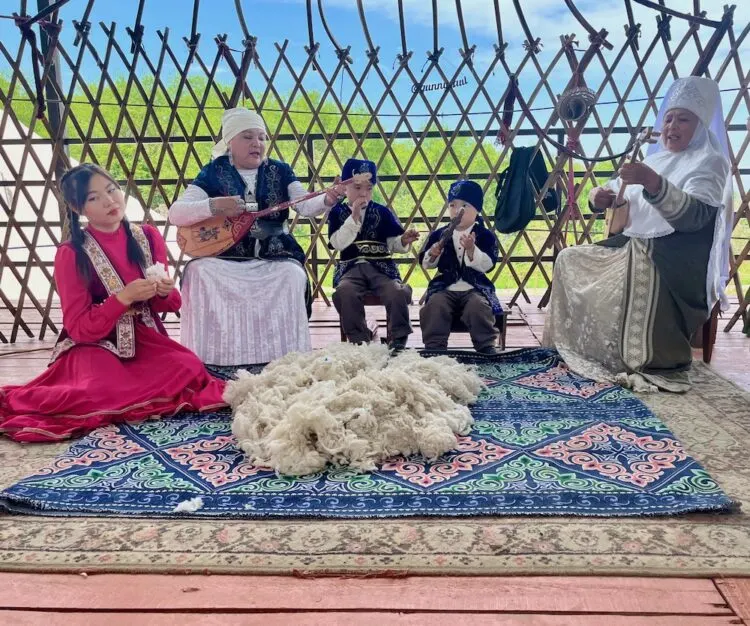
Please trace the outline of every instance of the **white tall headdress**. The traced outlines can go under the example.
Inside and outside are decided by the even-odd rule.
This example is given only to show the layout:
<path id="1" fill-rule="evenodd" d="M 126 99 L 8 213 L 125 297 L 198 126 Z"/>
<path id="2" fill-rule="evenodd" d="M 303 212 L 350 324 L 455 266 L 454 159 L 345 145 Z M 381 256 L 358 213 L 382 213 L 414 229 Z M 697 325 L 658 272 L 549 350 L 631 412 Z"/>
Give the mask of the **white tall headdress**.
<path id="1" fill-rule="evenodd" d="M 697 168 L 708 169 L 713 162 L 715 170 L 725 165 L 723 188 L 713 193 L 708 193 L 702 189 L 692 191 L 693 195 L 719 208 L 715 226 L 714 239 L 709 262 L 707 281 L 707 296 L 709 308 L 719 300 L 722 310 L 729 309 L 729 302 L 724 288 L 728 284 L 730 266 L 729 253 L 734 214 L 733 205 L 733 182 L 730 164 L 731 160 L 719 86 L 714 80 L 703 77 L 686 77 L 676 80 L 672 85 L 658 114 L 655 127 L 658 131 L 663 125 L 663 118 L 670 109 L 683 108 L 689 110 L 699 117 L 707 133 L 707 139 L 704 149 L 694 155 Z M 662 143 L 651 146 L 649 156 L 664 149 Z M 723 163 L 712 157 L 718 153 L 722 157 Z M 701 197 L 702 193 L 709 197 Z"/>
<path id="2" fill-rule="evenodd" d="M 665 113 L 670 110 L 678 108 L 689 110 L 695 114 L 708 129 L 711 125 L 717 102 L 720 102 L 720 94 L 718 84 L 709 78 L 699 77 L 687 77 L 676 80 L 670 88 L 662 107 Z M 657 117 L 657 124 L 662 121 Z"/>
<path id="3" fill-rule="evenodd" d="M 227 152 L 229 142 L 242 131 L 255 129 L 267 132 L 263 118 L 257 113 L 241 107 L 226 109 L 222 117 L 222 138 L 213 146 L 212 154 L 214 158 L 221 156 Z"/>
<path id="4" fill-rule="evenodd" d="M 729 306 L 724 290 L 729 274 L 729 243 L 733 221 L 733 193 L 727 135 L 723 115 L 720 91 L 716 81 L 701 77 L 686 77 L 675 81 L 666 94 L 654 125 L 656 131 L 662 131 L 666 112 L 678 108 L 689 110 L 697 116 L 700 121 L 687 148 L 680 152 L 669 152 L 661 141 L 650 146 L 645 163 L 676 186 L 697 199 L 719 209 L 716 221 L 707 275 L 706 293 L 709 310 L 719 300 L 724 310 Z M 630 185 L 625 193 L 630 205 L 629 224 L 623 232 L 629 236 L 644 238 L 662 237 L 675 231 L 673 227 L 643 198 L 641 185 Z"/>

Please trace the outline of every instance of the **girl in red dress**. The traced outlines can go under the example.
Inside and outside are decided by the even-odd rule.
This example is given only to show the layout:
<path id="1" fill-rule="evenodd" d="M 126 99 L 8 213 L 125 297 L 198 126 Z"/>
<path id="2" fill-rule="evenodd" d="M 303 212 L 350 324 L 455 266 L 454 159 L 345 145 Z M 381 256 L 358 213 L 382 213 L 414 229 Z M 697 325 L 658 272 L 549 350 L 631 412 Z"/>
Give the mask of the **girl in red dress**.
<path id="1" fill-rule="evenodd" d="M 182 298 L 166 272 L 166 244 L 154 226 L 130 224 L 125 217 L 125 202 L 122 190 L 107 171 L 93 164 L 82 164 L 67 172 L 61 182 L 63 196 L 70 208 L 71 240 L 59 246 L 55 260 L 55 277 L 63 314 L 63 327 L 46 372 L 24 386 L 10 386 L 0 389 L 0 432 L 15 440 L 26 442 L 50 441 L 79 436 L 102 425 L 177 414 L 180 410 L 208 410 L 225 406 L 222 397 L 224 383 L 210 376 L 196 355 L 169 338 L 157 314 L 178 311 Z M 79 226 L 80 215 L 89 220 L 86 229 Z"/>

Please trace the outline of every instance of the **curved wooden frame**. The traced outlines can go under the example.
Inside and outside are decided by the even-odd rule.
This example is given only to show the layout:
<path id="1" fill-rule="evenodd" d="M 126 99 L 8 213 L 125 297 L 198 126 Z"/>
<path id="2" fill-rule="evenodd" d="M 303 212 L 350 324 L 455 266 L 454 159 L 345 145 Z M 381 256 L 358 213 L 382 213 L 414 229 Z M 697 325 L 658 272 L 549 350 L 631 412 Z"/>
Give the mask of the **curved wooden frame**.
<path id="1" fill-rule="evenodd" d="M 325 164 L 339 164 L 351 154 L 339 154 L 340 141 L 354 141 L 354 154 L 365 155 L 368 140 L 382 140 L 381 162 L 395 163 L 396 172 L 381 177 L 380 191 L 387 203 L 404 196 L 415 206 L 404 223 L 430 229 L 445 221 L 445 214 L 430 215 L 423 206 L 431 192 L 445 199 L 448 181 L 458 176 L 471 176 L 493 192 L 493 180 L 516 140 L 533 137 L 553 168 L 542 193 L 552 186 L 567 194 L 567 155 L 537 138 L 542 134 L 553 135 L 562 146 L 563 134 L 556 113 L 538 105 L 541 100 L 557 102 L 549 80 L 553 73 L 573 75 L 584 61 L 605 74 L 600 84 L 591 86 L 599 97 L 609 88 L 619 103 L 609 123 L 595 107 L 579 132 L 601 134 L 601 145 L 586 157 L 605 160 L 574 172 L 573 214 L 549 215 L 541 211 L 528 230 L 501 239 L 501 260 L 493 275 L 510 274 L 517 287 L 511 301 L 524 296 L 532 277 L 541 277 L 549 285 L 551 262 L 563 246 L 592 241 L 597 217 L 580 211 L 578 198 L 585 184 L 607 176 L 616 165 L 612 139 L 615 134 L 633 135 L 654 113 L 658 96 L 678 70 L 677 57 L 692 45 L 700 58 L 690 74 L 708 74 L 720 82 L 733 72 L 746 87 L 749 74 L 738 51 L 750 33 L 750 24 L 735 31 L 731 7 L 718 19 L 708 19 L 696 0 L 689 15 L 650 0 L 622 0 L 626 40 L 617 50 L 570 0 L 564 4 L 591 40 L 590 54 L 580 60 L 571 35 L 544 42 L 549 53 L 541 56 L 542 41 L 531 32 L 520 0 L 512 3 L 525 40 L 523 57 L 512 67 L 505 54 L 508 44 L 502 32 L 514 15 L 500 12 L 500 0 L 492 4 L 497 33 L 495 56 L 481 72 L 476 68 L 462 0 L 455 0 L 461 44 L 458 67 L 442 58 L 437 0 L 430 1 L 433 36 L 424 67 L 415 66 L 409 46 L 403 0 L 397 0 L 399 33 L 398 63 L 390 71 L 379 62 L 380 49 L 368 25 L 366 0 L 357 0 L 356 6 L 366 47 L 355 65 L 352 46 L 337 42 L 326 18 L 326 0 L 306 0 L 307 59 L 300 67 L 291 62 L 289 42 L 275 44 L 275 58 L 262 64 L 241 0 L 220 0 L 233 6 L 244 38 L 232 49 L 225 34 L 201 42 L 199 0 L 193 0 L 190 29 L 178 49 L 167 28 L 158 32 L 159 52 L 148 52 L 143 44 L 145 1 L 140 0 L 134 10 L 129 49 L 123 47 L 114 25 L 99 24 L 97 43 L 92 42 L 90 18 L 96 0 L 88 0 L 79 19 L 73 19 L 66 0 L 36 0 L 37 12 L 24 0 L 18 0 L 17 27 L 40 37 L 36 46 L 26 34 L 16 50 L 0 40 L 0 60 L 11 68 L 10 83 L 0 89 L 0 129 L 10 128 L 20 136 L 21 157 L 11 159 L 0 141 L 0 162 L 7 164 L 12 180 L 0 183 L 0 275 L 20 287 L 17 300 L 0 290 L 0 304 L 12 313 L 13 323 L 0 329 L 0 341 L 16 341 L 19 335 L 42 338 L 59 328 L 50 257 L 45 249 L 65 237 L 64 211 L 56 181 L 70 162 L 68 150 L 77 145 L 86 160 L 96 160 L 101 146 L 107 146 L 101 164 L 122 169 L 125 189 L 144 209 L 144 218 L 162 226 L 168 241 L 174 239 L 174 229 L 151 210 L 159 203 L 169 203 L 195 173 L 201 146 L 214 142 L 219 130 L 205 110 L 211 96 L 227 108 L 241 102 L 260 110 L 279 109 L 280 117 L 272 137 L 296 145 L 291 161 L 311 188 L 332 182 Z M 746 170 L 740 164 L 750 144 L 743 120 L 750 112 L 750 93 L 737 90 L 725 115 L 733 138 L 735 182 L 741 198 L 734 222 L 750 228 Z M 497 135 L 503 116 L 503 100 L 488 87 L 493 72 L 510 77 L 535 71 L 539 82 L 521 96 L 529 111 L 517 113 L 499 155 L 488 148 L 489 139 Z M 334 258 L 326 246 L 322 221 L 296 217 L 292 226 L 309 235 L 307 262 L 316 295 L 326 298 L 323 286 L 332 273 Z M 738 270 L 750 256 L 750 241 L 741 241 L 732 256 L 732 287 L 740 299 L 727 327 L 746 317 L 750 299 Z M 448 85 L 465 75 L 475 87 L 460 98 L 451 88 L 429 96 L 417 88 L 406 99 L 394 97 L 401 80 L 418 87 L 437 82 Z M 648 8 L 657 18 L 657 30 L 651 38 L 635 20 L 632 3 Z M 122 113 L 110 128 L 102 112 L 104 91 L 113 94 Z M 320 25 L 338 61 L 329 67 L 318 60 Z M 648 80 L 642 66 L 654 59 L 660 50 L 668 61 L 656 81 Z M 297 97 L 309 108 L 309 122 L 297 128 L 290 113 Z M 319 102 L 312 100 L 306 81 L 313 70 L 324 86 Z M 413 255 L 400 260 L 406 280 L 423 272 Z M 639 85 L 648 94 L 641 111 L 624 105 Z M 671 41 L 670 21 L 685 20 L 690 26 L 680 41 Z M 295 86 L 291 95 L 280 94 L 275 82 L 283 73 L 291 77 Z M 59 41 L 62 14 L 76 33 L 72 44 Z M 33 119 L 21 119 L 13 104 L 20 99 L 34 105 Z M 217 78 L 222 67 L 232 72 L 232 94 L 225 93 Z M 50 285 L 46 293 L 38 293 L 29 286 L 32 270 Z M 89 83 L 80 74 L 85 62 L 101 68 L 101 75 Z M 429 159 L 426 148 L 431 141 L 442 141 L 446 150 L 436 159 Z M 48 174 L 42 183 L 25 178 L 27 163 Z M 395 147 L 406 140 L 415 146 L 408 159 L 400 161 Z M 625 58 L 635 60 L 636 71 L 623 81 L 620 67 Z M 353 107 L 362 106 L 367 122 L 358 126 L 353 123 Z M 381 117 L 388 106 L 397 118 L 388 131 Z M 75 109 L 80 98 L 92 103 L 88 117 Z M 17 239 L 28 258 L 19 261 L 10 242 Z M 326 125 L 326 106 L 336 109 L 337 123 Z M 126 81 L 118 84 L 112 66 L 125 67 Z M 39 145 L 53 150 L 48 164 L 39 155 Z M 44 212 L 47 204 L 56 203 L 57 222 Z M 184 259 L 176 254 L 170 258 L 179 275 Z M 206 79 L 200 88 L 188 77 L 192 71 Z M 343 98 L 337 86 L 345 79 L 351 93 Z M 722 40 L 731 46 L 724 58 L 717 58 Z M 29 80 L 24 72 L 31 60 L 37 79 Z M 457 146 L 468 139 L 471 148 L 460 157 Z M 189 121 L 179 113 L 184 108 L 199 112 Z M 441 114 L 447 104 L 457 111 L 450 119 Z M 144 116 L 136 116 L 128 105 L 145 108 Z M 167 85 L 167 74 L 177 71 L 176 84 Z M 699 29 L 711 29 L 707 42 L 700 39 Z M 541 242 L 531 236 L 541 228 L 546 235 Z M 409 174 L 418 163 L 428 174 Z M 530 127 L 528 116 L 534 115 L 538 130 Z M 475 113 L 486 113 L 480 124 Z M 177 176 L 164 176 L 165 167 Z"/>

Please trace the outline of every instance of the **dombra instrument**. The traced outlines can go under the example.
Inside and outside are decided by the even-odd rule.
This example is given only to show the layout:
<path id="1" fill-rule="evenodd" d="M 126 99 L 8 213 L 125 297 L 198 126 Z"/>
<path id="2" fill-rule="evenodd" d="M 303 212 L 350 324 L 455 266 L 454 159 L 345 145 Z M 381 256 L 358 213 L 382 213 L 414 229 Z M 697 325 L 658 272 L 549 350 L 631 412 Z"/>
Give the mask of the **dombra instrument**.
<path id="1" fill-rule="evenodd" d="M 643 145 L 656 143 L 660 134 L 658 131 L 654 131 L 652 127 L 644 127 L 640 132 L 633 146 L 629 162 L 634 163 L 637 159 L 640 150 Z M 622 207 L 627 203 L 624 199 L 625 191 L 628 185 L 622 182 L 614 202 L 609 208 L 604 209 L 600 209 L 594 206 L 591 212 L 598 213 L 606 212 L 606 223 L 605 232 L 608 234 L 610 230 L 610 225 L 614 215 L 614 210 Z"/>
<path id="2" fill-rule="evenodd" d="M 442 247 L 447 240 L 452 237 L 453 233 L 462 220 L 465 211 L 464 208 L 459 209 L 459 210 L 454 218 L 452 218 L 446 229 L 441 236 L 437 244 Z"/>
<path id="3" fill-rule="evenodd" d="M 451 219 L 448 225 L 436 244 L 433 244 L 442 247 L 446 244 L 444 243 L 452 237 L 453 233 L 462 220 L 465 211 L 462 207 L 457 213 L 455 217 Z M 421 305 L 426 301 L 427 296 L 427 292 L 425 292 L 418 303 Z"/>
<path id="4" fill-rule="evenodd" d="M 215 256 L 229 249 L 243 238 L 250 230 L 257 219 L 286 209 L 292 206 L 325 194 L 340 184 L 346 185 L 356 182 L 370 182 L 371 174 L 367 172 L 359 174 L 354 174 L 352 178 L 319 191 L 309 193 L 293 200 L 287 201 L 260 211 L 252 210 L 257 208 L 257 203 L 244 203 L 245 211 L 238 216 L 232 217 L 220 214 L 210 218 L 191 225 L 177 227 L 177 244 L 181 251 L 192 257 L 202 257 Z"/>

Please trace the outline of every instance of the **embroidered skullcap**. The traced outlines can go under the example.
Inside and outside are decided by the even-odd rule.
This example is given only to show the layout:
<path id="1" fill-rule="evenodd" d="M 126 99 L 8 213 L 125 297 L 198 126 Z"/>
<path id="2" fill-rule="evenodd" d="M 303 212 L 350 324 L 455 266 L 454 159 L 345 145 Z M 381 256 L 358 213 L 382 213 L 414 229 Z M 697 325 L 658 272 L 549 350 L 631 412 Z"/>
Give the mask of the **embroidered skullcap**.
<path id="1" fill-rule="evenodd" d="M 678 79 L 672 85 L 667 96 L 666 111 L 678 108 L 688 110 L 695 114 L 708 129 L 714 114 L 715 103 L 720 101 L 719 85 L 709 78 L 692 76 Z"/>
<path id="2" fill-rule="evenodd" d="M 375 163 L 373 161 L 350 158 L 343 164 L 341 179 L 344 181 L 350 179 L 356 174 L 368 173 L 371 175 L 370 182 L 374 185 L 377 181 L 377 168 Z"/>
<path id="3" fill-rule="evenodd" d="M 473 206 L 478 212 L 482 212 L 483 204 L 483 198 L 484 194 L 480 185 L 473 181 L 467 180 L 460 180 L 453 183 L 450 187 L 448 195 L 448 202 L 455 200 L 461 200 Z"/>
<path id="4" fill-rule="evenodd" d="M 256 129 L 267 132 L 263 118 L 256 112 L 240 107 L 225 110 L 222 119 L 222 137 L 215 145 L 212 151 L 214 158 L 227 153 L 229 141 L 243 131 Z"/>

